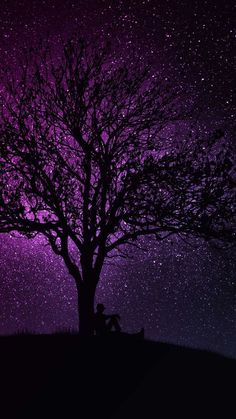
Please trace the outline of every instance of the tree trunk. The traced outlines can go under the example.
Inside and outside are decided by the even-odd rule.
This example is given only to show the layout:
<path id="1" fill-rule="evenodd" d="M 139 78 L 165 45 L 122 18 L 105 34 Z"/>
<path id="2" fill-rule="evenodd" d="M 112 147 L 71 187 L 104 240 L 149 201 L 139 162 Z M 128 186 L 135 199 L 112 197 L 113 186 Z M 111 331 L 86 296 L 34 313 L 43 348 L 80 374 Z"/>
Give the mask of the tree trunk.
<path id="1" fill-rule="evenodd" d="M 94 302 L 96 287 L 92 282 L 84 283 L 78 287 L 78 302 L 79 324 L 79 334 L 82 336 L 92 336 L 94 333 Z"/>

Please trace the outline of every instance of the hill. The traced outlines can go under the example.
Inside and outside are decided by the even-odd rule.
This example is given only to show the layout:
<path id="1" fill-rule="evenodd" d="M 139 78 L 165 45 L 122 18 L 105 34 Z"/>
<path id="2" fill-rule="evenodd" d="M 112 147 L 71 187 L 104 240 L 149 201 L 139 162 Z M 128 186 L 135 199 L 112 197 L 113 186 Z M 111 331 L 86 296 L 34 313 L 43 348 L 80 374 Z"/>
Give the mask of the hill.
<path id="1" fill-rule="evenodd" d="M 143 417 L 147 418 L 188 417 L 211 417 L 215 415 L 226 418 L 234 417 L 229 413 L 233 405 L 236 370 L 236 361 L 213 353 L 131 338 L 127 336 L 113 336 L 109 338 L 100 338 L 82 339 L 75 335 L 29 335 L 0 337 L 1 398 L 0 409 L 0 416 L 5 419 L 18 418 L 110 418 L 117 419 Z"/>

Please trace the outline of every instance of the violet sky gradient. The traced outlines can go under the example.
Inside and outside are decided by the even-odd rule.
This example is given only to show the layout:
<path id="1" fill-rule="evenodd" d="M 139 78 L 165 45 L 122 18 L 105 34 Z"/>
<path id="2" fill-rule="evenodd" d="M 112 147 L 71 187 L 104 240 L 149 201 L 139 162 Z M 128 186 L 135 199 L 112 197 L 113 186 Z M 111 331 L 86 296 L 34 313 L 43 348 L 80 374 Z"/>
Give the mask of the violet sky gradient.
<path id="1" fill-rule="evenodd" d="M 235 118 L 234 85 L 234 63 L 235 29 L 233 24 L 235 9 L 232 1 L 125 0 L 2 0 L 0 8 L 0 57 L 2 66 L 9 62 L 17 69 L 17 61 L 22 47 L 35 46 L 39 37 L 44 38 L 48 31 L 55 51 L 62 40 L 77 30 L 88 39 L 110 39 L 114 47 L 114 56 L 127 58 L 134 49 L 142 62 L 151 61 L 164 76 L 189 87 L 198 99 L 198 105 L 202 112 L 200 117 L 207 129 L 219 123 L 232 132 Z M 115 265 L 105 266 L 97 294 L 97 300 L 103 302 L 109 311 L 117 311 L 121 313 L 123 327 L 130 332 L 144 326 L 149 338 L 210 349 L 236 357 L 236 250 L 217 251 L 200 241 L 195 241 L 190 245 L 176 238 L 161 244 L 145 239 L 147 251 L 134 254 L 133 260 L 117 261 Z M 0 333 L 7 334 L 24 328 L 40 332 L 49 332 L 58 329 L 77 327 L 76 297 L 73 279 L 69 277 L 63 263 L 40 238 L 29 240 L 13 238 L 8 235 L 0 235 Z"/>

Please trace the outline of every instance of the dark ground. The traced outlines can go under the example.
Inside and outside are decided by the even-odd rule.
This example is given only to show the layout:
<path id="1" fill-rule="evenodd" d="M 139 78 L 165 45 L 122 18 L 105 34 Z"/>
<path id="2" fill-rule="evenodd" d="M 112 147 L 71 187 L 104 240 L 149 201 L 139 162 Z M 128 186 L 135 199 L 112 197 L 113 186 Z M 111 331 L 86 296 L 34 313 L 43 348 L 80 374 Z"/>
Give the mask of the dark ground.
<path id="1" fill-rule="evenodd" d="M 212 418 L 216 416 L 226 419 L 235 417 L 234 401 L 235 397 L 236 361 L 212 353 L 141 340 L 136 340 L 127 336 L 121 337 L 81 339 L 75 335 L 62 335 L 20 336 L 0 337 L 1 371 L 1 391 L 0 417 L 4 419 L 13 418 L 100 418 L 166 418 L 185 417 Z"/>

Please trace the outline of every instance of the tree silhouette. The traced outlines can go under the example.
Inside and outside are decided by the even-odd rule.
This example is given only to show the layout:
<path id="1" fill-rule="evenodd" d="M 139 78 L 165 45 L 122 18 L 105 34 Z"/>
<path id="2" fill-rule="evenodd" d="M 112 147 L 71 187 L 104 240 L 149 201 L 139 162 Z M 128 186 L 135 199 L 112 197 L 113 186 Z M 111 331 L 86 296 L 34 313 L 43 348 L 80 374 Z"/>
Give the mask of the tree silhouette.
<path id="1" fill-rule="evenodd" d="M 191 235 L 215 241 L 232 243 L 235 239 L 235 179 L 234 162 L 229 150 L 222 146 L 222 134 L 218 131 L 206 139 L 188 137 L 181 141 L 173 140 L 173 131 L 169 125 L 187 116 L 175 89 L 160 81 L 150 68 L 144 68 L 136 64 L 113 64 L 108 45 L 98 49 L 74 37 L 66 43 L 60 56 L 51 53 L 43 44 L 37 52 L 24 60 L 14 76 L 7 73 L 1 96 L 1 156 L 0 233 L 17 232 L 29 238 L 39 234 L 44 235 L 55 253 L 61 256 L 77 287 L 80 330 L 82 334 L 91 334 L 93 329 L 94 300 L 96 289 L 105 260 L 110 257 L 124 255 L 128 244 L 137 244 L 140 236 L 152 235 L 159 241 L 173 234 Z"/>

